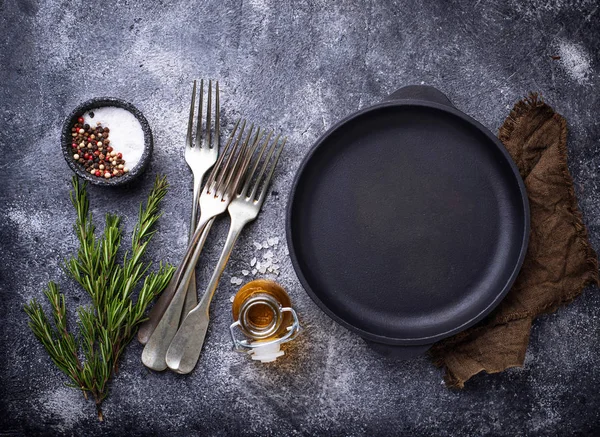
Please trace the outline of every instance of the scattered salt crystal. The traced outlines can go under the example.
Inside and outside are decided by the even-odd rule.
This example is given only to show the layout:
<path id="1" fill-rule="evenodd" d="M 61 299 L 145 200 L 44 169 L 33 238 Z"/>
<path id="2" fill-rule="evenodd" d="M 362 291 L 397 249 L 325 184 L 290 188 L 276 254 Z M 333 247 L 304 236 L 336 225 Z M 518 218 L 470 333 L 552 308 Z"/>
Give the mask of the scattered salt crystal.
<path id="1" fill-rule="evenodd" d="M 269 246 L 268 242 L 265 240 L 262 244 L 263 248 L 268 248 Z"/>
<path id="2" fill-rule="evenodd" d="M 266 267 L 264 266 L 260 266 L 262 267 L 258 268 L 258 271 L 262 274 L 266 273 Z"/>
<path id="3" fill-rule="evenodd" d="M 259 243 L 255 242 L 253 243 L 257 251 L 258 250 L 262 249 L 263 246 Z"/>
<path id="4" fill-rule="evenodd" d="M 236 296 L 233 295 L 229 297 L 231 298 L 229 299 L 232 304 L 234 300 L 234 298 Z"/>
<path id="5" fill-rule="evenodd" d="M 231 278 L 230 283 L 235 285 L 237 282 L 238 278 L 234 276 L 234 277 Z"/>
<path id="6" fill-rule="evenodd" d="M 250 272 L 247 270 L 242 270 L 242 274 L 245 276 L 247 276 Z"/>
<path id="7" fill-rule="evenodd" d="M 145 142 L 143 129 L 139 121 L 132 113 L 125 109 L 113 106 L 106 106 L 104 107 L 94 108 L 93 110 L 84 114 L 84 123 L 91 125 L 97 125 L 97 122 L 101 122 L 103 127 L 108 127 L 110 130 L 110 144 L 116 152 L 121 152 L 127 166 L 131 171 L 140 161 L 145 148 Z M 92 111 L 94 117 L 89 116 Z"/>
<path id="8" fill-rule="evenodd" d="M 267 268 L 271 266 L 272 264 L 272 260 L 270 259 L 268 259 L 262 263 L 262 266 L 267 267 Z"/>
<path id="9" fill-rule="evenodd" d="M 253 269 L 251 273 L 253 274 L 251 275 L 256 275 L 257 271 L 257 269 Z"/>
<path id="10" fill-rule="evenodd" d="M 269 272 L 273 272 L 273 268 L 272 267 L 268 267 L 267 270 Z"/>
<path id="11" fill-rule="evenodd" d="M 268 238 L 267 241 L 269 245 L 270 246 L 274 246 L 276 244 L 275 239 L 276 238 Z"/>
<path id="12" fill-rule="evenodd" d="M 261 262 L 259 261 L 258 261 L 255 267 L 260 270 L 261 266 Z"/>
<path id="13" fill-rule="evenodd" d="M 270 250 L 266 252 L 263 256 L 263 258 L 268 259 L 274 258 L 273 257 L 273 252 Z"/>
<path id="14" fill-rule="evenodd" d="M 255 256 L 251 261 L 250 263 L 251 267 L 254 267 L 257 261 L 257 259 Z"/>
<path id="15" fill-rule="evenodd" d="M 289 255 L 289 251 L 286 247 L 285 254 L 286 256 Z"/>

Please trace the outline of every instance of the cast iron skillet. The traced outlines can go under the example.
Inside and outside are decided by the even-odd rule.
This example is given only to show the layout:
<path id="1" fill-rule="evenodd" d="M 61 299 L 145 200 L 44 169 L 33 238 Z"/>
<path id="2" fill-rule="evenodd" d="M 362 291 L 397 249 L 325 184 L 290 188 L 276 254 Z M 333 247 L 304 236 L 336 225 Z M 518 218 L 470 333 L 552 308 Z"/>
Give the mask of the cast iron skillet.
<path id="1" fill-rule="evenodd" d="M 385 101 L 351 115 L 334 126 L 320 138 L 303 161 L 294 181 L 287 212 L 287 239 L 293 265 L 303 286 L 319 307 L 333 319 L 370 342 L 379 351 L 407 358 L 424 352 L 435 342 L 463 330 L 479 321 L 497 305 L 508 291 L 518 274 L 527 248 L 529 228 L 529 206 L 523 182 L 516 167 L 501 142 L 481 124 L 454 108 L 446 96 L 431 86 L 409 86 L 396 91 Z"/>

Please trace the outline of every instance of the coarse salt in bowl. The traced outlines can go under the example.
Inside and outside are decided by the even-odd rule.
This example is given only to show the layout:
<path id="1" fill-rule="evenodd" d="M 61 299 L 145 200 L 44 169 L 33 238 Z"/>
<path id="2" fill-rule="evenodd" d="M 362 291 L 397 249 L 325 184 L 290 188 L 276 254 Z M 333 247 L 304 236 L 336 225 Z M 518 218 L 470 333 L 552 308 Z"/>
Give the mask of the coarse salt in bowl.
<path id="1" fill-rule="evenodd" d="M 78 106 L 67 118 L 63 127 L 61 142 L 64 156 L 68 164 L 77 175 L 94 184 L 105 186 L 114 186 L 126 184 L 141 174 L 149 163 L 153 147 L 153 138 L 148 122 L 141 112 L 131 104 L 120 99 L 108 97 L 101 97 L 92 99 Z M 72 139 L 71 129 L 80 117 L 84 118 L 84 123 L 94 127 L 100 122 L 103 128 L 109 128 L 110 145 L 115 152 L 122 154 L 128 172 L 120 176 L 108 179 L 88 173 L 83 166 L 74 160 L 71 148 Z"/>

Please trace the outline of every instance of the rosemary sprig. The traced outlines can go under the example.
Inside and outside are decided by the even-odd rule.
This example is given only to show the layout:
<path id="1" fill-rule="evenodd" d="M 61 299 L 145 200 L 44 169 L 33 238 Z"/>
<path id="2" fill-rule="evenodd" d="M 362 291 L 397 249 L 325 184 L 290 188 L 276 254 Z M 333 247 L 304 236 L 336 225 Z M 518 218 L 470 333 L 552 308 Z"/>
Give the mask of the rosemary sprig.
<path id="1" fill-rule="evenodd" d="M 29 317 L 29 326 L 40 341 L 57 367 L 70 378 L 69 386 L 82 390 L 85 398 L 89 392 L 95 401 L 99 420 L 103 420 L 101 404 L 108 394 L 107 384 L 112 374 L 118 372 L 118 361 L 126 345 L 131 341 L 139 324 L 145 320 L 144 313 L 149 303 L 166 287 L 174 271 L 172 266 L 160 264 L 158 271 L 147 273 L 152 263 L 143 262 L 142 258 L 155 231 L 154 226 L 160 216 L 160 203 L 166 194 L 168 186 L 165 177 L 157 177 L 146 204 L 140 204 L 138 220 L 133 233 L 131 249 L 125 252 L 121 265 L 116 261 L 121 244 L 120 218 L 111 214 L 106 214 L 104 231 L 100 239 L 96 238 L 86 187 L 87 183 L 81 184 L 77 177 L 73 177 L 71 197 L 77 216 L 74 228 L 79 241 L 77 255 L 66 262 L 65 267 L 70 276 L 77 281 L 90 296 L 91 306 L 78 308 L 78 337 L 74 336 L 67 328 L 65 297 L 59 290 L 56 283 L 50 282 L 44 293 L 50 303 L 54 325 L 50 321 L 39 302 L 35 298 L 23 308 Z M 136 301 L 131 300 L 133 293 L 141 279 L 144 278 Z"/>

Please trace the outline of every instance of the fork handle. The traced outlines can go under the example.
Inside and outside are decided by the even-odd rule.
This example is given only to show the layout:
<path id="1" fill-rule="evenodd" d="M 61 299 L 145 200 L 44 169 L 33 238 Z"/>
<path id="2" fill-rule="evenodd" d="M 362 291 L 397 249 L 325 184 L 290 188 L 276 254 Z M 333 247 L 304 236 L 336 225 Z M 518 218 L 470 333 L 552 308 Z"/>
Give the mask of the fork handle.
<path id="1" fill-rule="evenodd" d="M 235 221 L 233 217 L 226 241 L 219 259 L 208 286 L 198 305 L 187 314 L 180 326 L 167 351 L 166 362 L 169 368 L 180 374 L 186 374 L 191 372 L 197 364 L 208 328 L 209 318 L 209 307 L 234 246 L 243 228 L 249 221 L 241 220 Z"/>
<path id="2" fill-rule="evenodd" d="M 179 265 L 171 280 L 167 286 L 153 306 L 146 321 L 141 324 L 137 334 L 138 341 L 142 344 L 146 344 L 149 340 L 171 302 L 177 290 L 177 286 L 181 281 L 186 265 L 185 261 L 187 257 L 188 251 L 186 251 L 186 255 L 183 262 Z M 209 220 L 204 229 L 201 233 L 195 249 L 199 256 L 215 218 Z M 190 244 L 194 241 L 192 240 Z"/>
<path id="3" fill-rule="evenodd" d="M 181 319 L 184 302 L 186 295 L 190 278 L 189 267 L 193 262 L 193 269 L 202 249 L 199 243 L 193 252 L 192 257 L 188 263 L 185 259 L 182 263 L 185 267 L 185 272 L 178 285 L 175 293 L 172 299 L 145 346 L 142 355 L 142 361 L 145 366 L 158 371 L 165 370 L 167 367 L 165 359 L 166 352 L 172 340 L 176 333 Z M 205 221 L 201 216 L 196 233 L 197 232 L 204 234 L 205 227 L 214 220 L 214 216 Z"/>
<path id="4" fill-rule="evenodd" d="M 193 192 L 193 197 L 190 224 L 190 230 L 188 242 L 192 241 L 197 225 L 197 216 L 199 201 L 199 196 L 201 188 L 201 183 L 203 178 L 203 174 L 197 177 L 194 173 Z M 196 280 L 195 271 L 190 279 L 184 303 L 183 311 L 183 315 L 185 315 L 198 304 Z"/>

